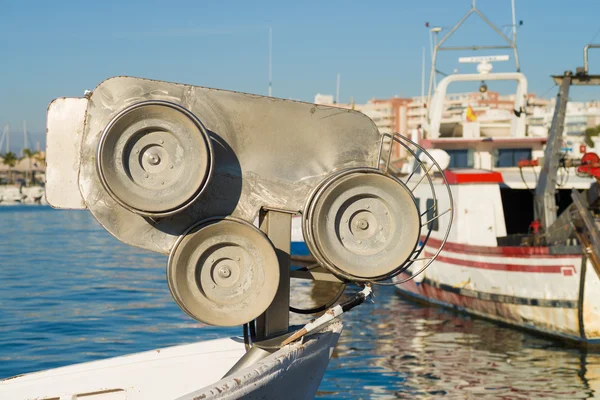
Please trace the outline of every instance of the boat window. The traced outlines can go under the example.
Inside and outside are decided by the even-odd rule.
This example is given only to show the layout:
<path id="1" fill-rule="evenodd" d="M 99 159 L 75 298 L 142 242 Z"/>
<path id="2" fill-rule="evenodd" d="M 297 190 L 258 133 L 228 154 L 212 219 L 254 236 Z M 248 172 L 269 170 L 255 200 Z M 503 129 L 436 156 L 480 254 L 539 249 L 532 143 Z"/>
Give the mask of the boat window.
<path id="1" fill-rule="evenodd" d="M 495 167 L 517 167 L 520 160 L 532 160 L 532 152 L 531 148 L 522 148 L 512 149 L 497 149 L 495 152 Z"/>
<path id="2" fill-rule="evenodd" d="M 427 199 L 426 203 L 427 217 L 427 221 L 431 220 L 437 216 L 437 209 L 433 207 L 435 203 L 433 199 Z M 439 229 L 439 219 L 436 219 L 428 223 L 428 229 L 430 229 L 434 231 L 438 231 Z"/>
<path id="3" fill-rule="evenodd" d="M 473 151 L 470 149 L 445 149 L 446 153 L 450 156 L 449 168 L 473 168 L 474 163 L 473 162 Z"/>

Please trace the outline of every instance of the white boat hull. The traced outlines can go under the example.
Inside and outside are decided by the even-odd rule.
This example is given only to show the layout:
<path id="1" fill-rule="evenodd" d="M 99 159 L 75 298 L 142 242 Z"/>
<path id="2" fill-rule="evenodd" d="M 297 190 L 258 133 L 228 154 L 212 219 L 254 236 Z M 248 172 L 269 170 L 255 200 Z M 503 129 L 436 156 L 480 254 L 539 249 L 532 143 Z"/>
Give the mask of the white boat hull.
<path id="1" fill-rule="evenodd" d="M 600 343 L 600 281 L 591 263 L 582 260 L 581 253 L 563 254 L 552 254 L 547 247 L 487 247 L 448 243 L 441 255 L 426 271 L 412 280 L 398 286 L 400 292 L 414 298 L 542 333 L 567 340 L 592 344 Z M 399 280 L 411 276 L 409 272 L 399 275 Z"/>
<path id="2" fill-rule="evenodd" d="M 341 322 L 335 321 L 320 332 L 309 336 L 302 342 L 297 342 L 286 346 L 247 368 L 242 369 L 225 378 L 222 378 L 246 352 L 243 340 L 238 338 L 220 339 L 189 344 L 103 360 L 79 364 L 18 376 L 0 381 L 0 398 L 4 400 L 61 400 L 65 399 L 108 400 L 155 400 L 176 399 L 181 400 L 204 399 L 275 399 L 284 396 L 288 399 L 313 399 L 316 393 L 342 329 Z"/>

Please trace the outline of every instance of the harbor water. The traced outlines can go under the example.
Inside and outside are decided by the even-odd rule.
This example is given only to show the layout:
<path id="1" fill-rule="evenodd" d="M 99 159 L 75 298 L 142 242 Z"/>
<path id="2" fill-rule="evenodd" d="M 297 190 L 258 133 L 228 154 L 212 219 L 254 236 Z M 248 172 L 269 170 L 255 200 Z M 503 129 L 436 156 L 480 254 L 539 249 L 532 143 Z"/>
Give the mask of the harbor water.
<path id="1" fill-rule="evenodd" d="M 171 298 L 165 279 L 166 257 L 124 245 L 108 234 L 88 212 L 59 211 L 43 206 L 7 206 L 0 209 L 0 378 L 34 371 L 179 344 L 240 334 L 240 328 L 218 328 L 199 324 L 183 313 Z M 364 304 L 344 316 L 345 328 L 317 396 L 324 399 L 399 398 L 432 399 L 437 397 L 508 399 L 518 398 L 571 399 L 600 397 L 600 353 L 564 347 L 549 340 L 438 308 L 414 304 L 400 297 L 394 288 L 377 288 L 375 302 Z"/>

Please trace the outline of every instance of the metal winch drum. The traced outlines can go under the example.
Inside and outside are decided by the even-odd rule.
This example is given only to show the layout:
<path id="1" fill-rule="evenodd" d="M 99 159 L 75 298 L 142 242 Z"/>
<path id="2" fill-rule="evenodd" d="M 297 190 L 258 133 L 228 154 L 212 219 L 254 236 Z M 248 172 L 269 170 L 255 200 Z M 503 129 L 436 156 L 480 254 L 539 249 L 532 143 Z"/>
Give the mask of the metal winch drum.
<path id="1" fill-rule="evenodd" d="M 47 199 L 55 208 L 88 209 L 105 229 L 127 244 L 168 255 L 167 280 L 174 299 L 184 312 L 200 322 L 220 326 L 234 326 L 252 321 L 277 308 L 278 315 L 263 320 L 287 319 L 290 284 L 289 247 L 292 215 L 301 215 L 304 240 L 317 263 L 330 273 L 328 280 L 363 283 L 386 281 L 418 261 L 430 233 L 413 193 L 420 182 L 426 182 L 438 211 L 433 172 L 442 172 L 434 161 L 426 165 L 415 154 L 427 154 L 421 147 L 398 135 L 382 135 L 368 117 L 356 111 L 215 89 L 128 77 L 117 77 L 106 80 L 84 98 L 58 98 L 48 108 L 47 163 Z M 386 157 L 384 149 L 390 143 L 400 143 L 417 163 L 415 170 L 400 179 L 389 172 L 391 149 Z M 260 215 L 260 229 L 254 225 Z"/>
<path id="2" fill-rule="evenodd" d="M 180 106 L 169 102 L 159 101 L 147 101 L 134 104 L 116 115 L 108 124 L 102 133 L 98 147 L 97 162 L 98 175 L 108 194 L 118 203 L 136 213 L 151 216 L 163 216 L 175 213 L 190 205 L 201 193 L 208 183 L 211 173 L 213 158 L 209 137 L 201 123 L 192 113 Z"/>
<path id="3" fill-rule="evenodd" d="M 242 324 L 254 319 L 264 312 L 274 299 L 279 284 L 279 269 L 276 253 L 269 239 L 259 230 L 247 222 L 233 219 L 216 219 L 203 222 L 193 227 L 180 237 L 170 255 L 167 270 L 167 278 L 172 295 L 179 306 L 189 315 L 197 320 L 208 324 L 222 326 L 233 326 Z"/>
<path id="4" fill-rule="evenodd" d="M 415 199 L 409 189 L 399 180 L 376 169 L 359 168 L 345 170 L 331 175 L 320 184 L 309 198 L 303 220 L 303 231 L 306 243 L 311 252 L 318 261 L 342 280 L 364 282 L 388 279 L 398 270 L 411 255 L 418 243 L 421 229 L 419 214 Z"/>

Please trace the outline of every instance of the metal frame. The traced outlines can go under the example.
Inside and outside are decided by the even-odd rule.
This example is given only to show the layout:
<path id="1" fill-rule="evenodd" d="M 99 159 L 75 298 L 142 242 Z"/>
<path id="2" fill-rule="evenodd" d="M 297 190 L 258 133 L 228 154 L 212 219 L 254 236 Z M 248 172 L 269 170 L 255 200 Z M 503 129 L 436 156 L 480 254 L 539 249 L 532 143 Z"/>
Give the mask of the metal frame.
<path id="1" fill-rule="evenodd" d="M 557 96 L 557 100 L 549 134 L 544 154 L 544 164 L 538 179 L 538 183 L 535 190 L 535 206 L 534 210 L 536 218 L 540 220 L 543 229 L 547 232 L 549 227 L 557 220 L 556 191 L 557 175 L 560 165 L 560 145 L 563 134 L 569 90 L 572 83 L 571 72 L 567 71 L 564 76 Z"/>
<path id="2" fill-rule="evenodd" d="M 435 74 L 438 72 L 436 68 L 437 55 L 438 51 L 443 50 L 457 51 L 458 50 L 469 50 L 473 51 L 493 49 L 513 49 L 515 59 L 516 71 L 520 73 L 520 66 L 516 41 L 516 29 L 513 3 L 513 36 L 512 41 L 476 7 L 476 0 L 473 0 L 471 8 L 451 30 L 437 43 L 437 36 L 441 29 L 436 30 L 435 43 L 432 55 L 432 63 L 430 73 L 428 95 L 428 104 L 434 89 Z M 502 38 L 508 44 L 503 46 L 502 45 L 488 46 L 483 45 L 463 46 L 441 47 L 458 29 L 472 14 L 476 14 Z"/>
<path id="3" fill-rule="evenodd" d="M 584 61 L 583 72 L 588 75 L 589 69 L 588 56 L 588 52 L 590 48 L 600 48 L 600 44 L 589 44 L 584 47 Z"/>
<path id="4" fill-rule="evenodd" d="M 378 158 L 379 160 L 379 168 L 385 173 L 391 175 L 390 166 L 393 144 L 397 143 L 405 149 L 414 158 L 417 165 L 403 183 L 408 186 L 413 176 L 421 169 L 421 178 L 411 190 L 413 192 L 421 183 L 426 178 L 434 201 L 433 210 L 435 216 L 430 220 L 425 221 L 422 225 L 427 225 L 434 220 L 439 218 L 449 213 L 449 219 L 447 227 L 442 240 L 432 257 L 420 257 L 430 237 L 433 230 L 432 226 L 428 226 L 427 232 L 424 238 L 413 252 L 410 258 L 394 272 L 395 276 L 405 271 L 417 261 L 428 261 L 419 270 L 411 274 L 409 278 L 392 282 L 373 282 L 373 284 L 385 286 L 402 284 L 412 279 L 421 273 L 433 263 L 442 250 L 447 240 L 451 230 L 453 220 L 454 206 L 452 193 L 448 182 L 443 170 L 437 162 L 424 148 L 413 141 L 397 133 L 392 134 L 383 134 L 381 140 Z M 446 210 L 440 213 L 438 211 L 438 196 L 434 186 L 435 175 L 439 176 L 440 182 L 444 185 L 449 202 L 450 207 Z M 387 157 L 384 158 L 384 146 L 386 141 L 390 141 Z M 429 167 L 419 157 L 419 152 L 427 158 L 431 164 Z M 426 216 L 430 210 L 426 210 L 420 214 L 420 217 Z"/>
<path id="5" fill-rule="evenodd" d="M 517 89 L 515 97 L 514 109 L 522 113 L 518 120 L 518 125 L 513 136 L 520 137 L 525 135 L 525 120 L 526 116 L 525 112 L 528 88 L 528 83 L 525 75 L 519 72 L 508 72 L 510 73 L 462 74 L 457 74 L 446 77 L 442 80 L 436 88 L 433 97 L 429 100 L 429 104 L 427 118 L 427 129 L 429 138 L 438 138 L 444 107 L 444 102 L 448 86 L 452 83 L 457 82 L 480 81 L 485 79 L 486 81 L 507 80 L 517 81 Z"/>

